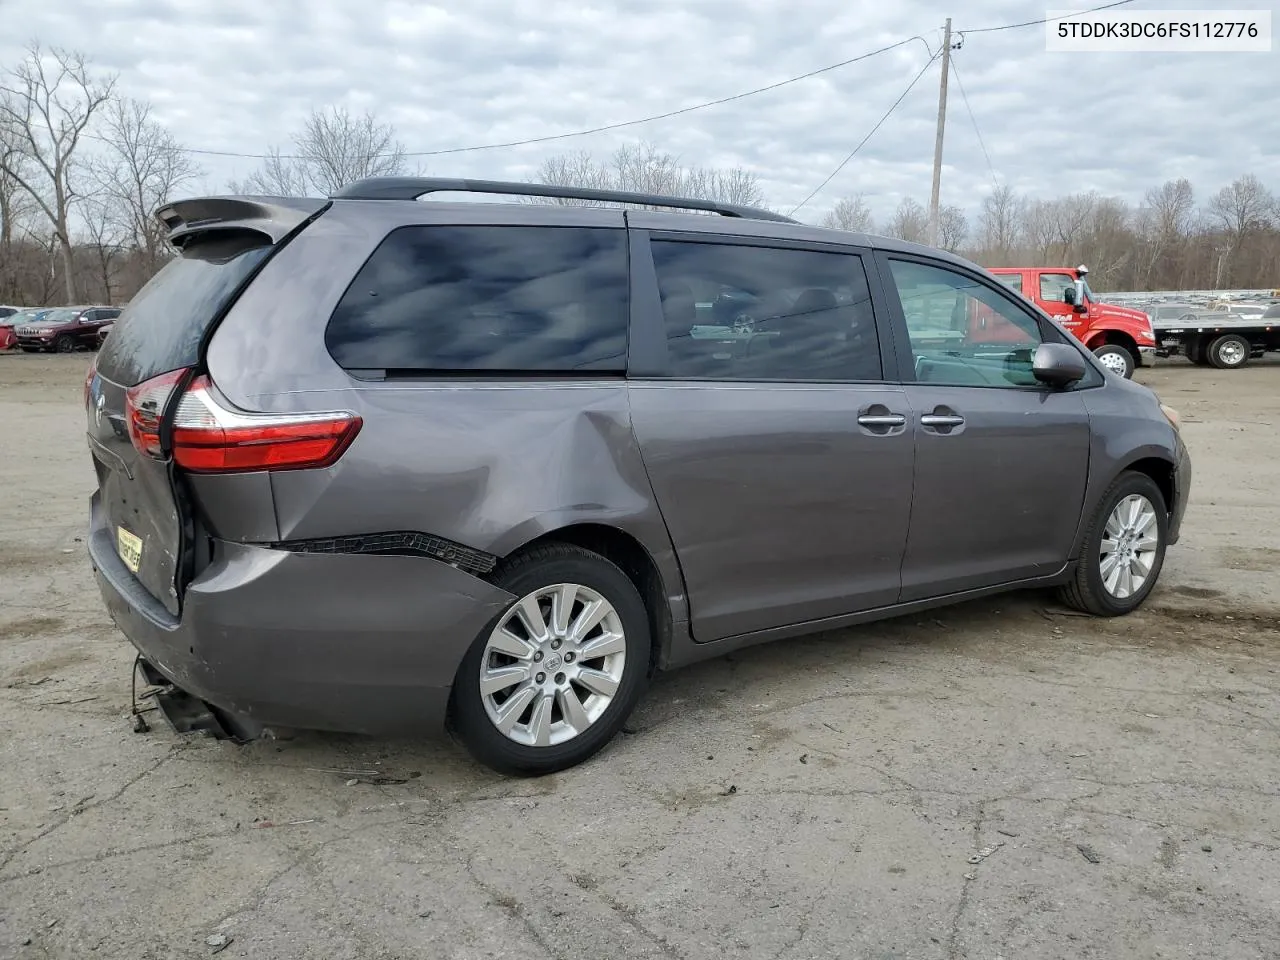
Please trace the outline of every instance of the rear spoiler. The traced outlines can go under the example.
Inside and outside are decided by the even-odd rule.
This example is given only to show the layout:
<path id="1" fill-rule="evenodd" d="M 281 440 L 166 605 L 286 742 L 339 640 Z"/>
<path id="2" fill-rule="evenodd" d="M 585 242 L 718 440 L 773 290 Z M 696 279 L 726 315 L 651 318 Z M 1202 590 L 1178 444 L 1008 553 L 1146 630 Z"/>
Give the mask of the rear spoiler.
<path id="1" fill-rule="evenodd" d="M 331 202 L 325 199 L 242 196 L 217 196 L 175 201 L 159 208 L 155 214 L 156 219 L 167 228 L 167 241 L 180 248 L 194 236 L 214 232 L 250 230 L 262 234 L 277 243 L 324 210 Z"/>

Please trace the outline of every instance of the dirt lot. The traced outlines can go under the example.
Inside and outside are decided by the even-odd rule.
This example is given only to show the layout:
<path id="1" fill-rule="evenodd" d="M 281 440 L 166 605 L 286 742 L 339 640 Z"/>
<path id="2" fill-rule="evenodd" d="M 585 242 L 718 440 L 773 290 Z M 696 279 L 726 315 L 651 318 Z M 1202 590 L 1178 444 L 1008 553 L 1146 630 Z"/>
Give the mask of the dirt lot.
<path id="1" fill-rule="evenodd" d="M 1280 947 L 1280 364 L 1270 361 L 1228 374 L 1171 362 L 1138 375 L 1183 413 L 1197 473 L 1183 540 L 1170 554 L 1159 590 L 1140 614 L 1109 623 L 1067 615 L 1042 594 L 1012 596 L 916 618 L 764 647 L 658 679 L 625 734 L 593 763 L 537 782 L 504 780 L 477 767 L 455 746 L 313 735 L 245 746 L 130 731 L 126 718 L 131 649 L 104 616 L 81 543 L 93 475 L 81 433 L 80 385 L 88 357 L 0 357 L 0 957 L 204 958 L 219 949 L 205 938 L 225 936 L 224 958 L 706 957 L 979 958 L 1276 958 Z"/>

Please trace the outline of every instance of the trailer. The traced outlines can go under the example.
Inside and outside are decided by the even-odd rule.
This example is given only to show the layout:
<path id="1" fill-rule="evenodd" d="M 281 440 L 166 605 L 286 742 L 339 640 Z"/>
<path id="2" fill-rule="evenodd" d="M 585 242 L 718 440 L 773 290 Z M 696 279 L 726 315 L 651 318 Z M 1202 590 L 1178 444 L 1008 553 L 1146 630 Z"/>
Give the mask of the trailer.
<path id="1" fill-rule="evenodd" d="M 1162 357 L 1183 355 L 1197 365 L 1228 369 L 1239 369 L 1252 358 L 1260 358 L 1267 352 L 1280 351 L 1280 303 L 1267 306 L 1261 313 L 1232 309 L 1206 311 L 1189 304 L 1166 304 L 1151 307 L 1152 326 L 1157 344 L 1156 355 Z"/>

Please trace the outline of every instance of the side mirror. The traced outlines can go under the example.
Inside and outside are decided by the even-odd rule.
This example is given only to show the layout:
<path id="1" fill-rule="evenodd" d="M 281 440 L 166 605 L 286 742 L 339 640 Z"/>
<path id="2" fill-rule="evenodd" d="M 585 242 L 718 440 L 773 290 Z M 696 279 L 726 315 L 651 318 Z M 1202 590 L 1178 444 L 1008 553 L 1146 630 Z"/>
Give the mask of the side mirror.
<path id="1" fill-rule="evenodd" d="M 1063 294 L 1063 302 L 1069 305 L 1076 305 L 1077 301 L 1076 292 L 1074 286 L 1069 286 L 1064 289 Z"/>
<path id="2" fill-rule="evenodd" d="M 1037 381 L 1056 388 L 1063 388 L 1084 378 L 1086 371 L 1085 361 L 1076 349 L 1066 344 L 1054 343 L 1043 343 L 1036 350 L 1033 360 L 1033 374 Z"/>

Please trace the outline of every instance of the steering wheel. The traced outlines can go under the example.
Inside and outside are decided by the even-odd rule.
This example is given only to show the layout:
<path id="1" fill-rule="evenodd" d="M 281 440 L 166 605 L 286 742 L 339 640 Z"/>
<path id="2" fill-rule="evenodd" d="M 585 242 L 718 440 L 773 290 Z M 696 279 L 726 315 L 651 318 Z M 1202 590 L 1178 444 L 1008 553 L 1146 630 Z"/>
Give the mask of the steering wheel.
<path id="1" fill-rule="evenodd" d="M 755 318 L 746 313 L 738 313 L 733 318 L 731 326 L 734 334 L 752 334 L 755 332 L 756 322 Z"/>

